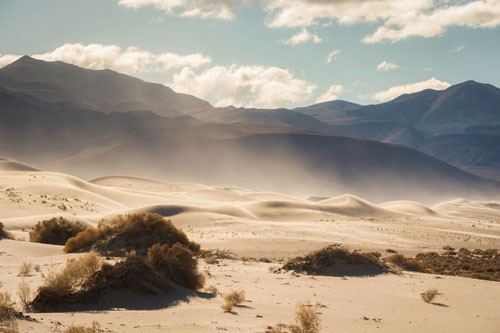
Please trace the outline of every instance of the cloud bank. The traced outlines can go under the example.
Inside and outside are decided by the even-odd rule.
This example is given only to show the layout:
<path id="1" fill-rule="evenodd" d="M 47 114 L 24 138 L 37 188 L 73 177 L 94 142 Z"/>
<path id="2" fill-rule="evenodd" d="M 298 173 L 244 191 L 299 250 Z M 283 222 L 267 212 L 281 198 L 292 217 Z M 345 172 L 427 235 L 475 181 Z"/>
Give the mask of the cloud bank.
<path id="1" fill-rule="evenodd" d="M 394 86 L 386 90 L 377 93 L 373 95 L 373 99 L 383 102 L 391 100 L 403 94 L 406 94 L 418 92 L 422 90 L 429 89 L 442 90 L 447 88 L 451 85 L 448 82 L 439 80 L 433 77 L 431 79 L 424 81 L 417 82 L 413 83 Z"/>
<path id="2" fill-rule="evenodd" d="M 285 40 L 281 41 L 282 44 L 287 45 L 295 45 L 309 42 L 310 41 L 314 43 L 315 44 L 321 43 L 323 41 L 321 37 L 315 34 L 308 32 L 307 29 L 303 28 L 300 32 Z"/>
<path id="3" fill-rule="evenodd" d="M 316 103 L 320 103 L 334 100 L 338 99 L 338 96 L 343 93 L 344 89 L 344 87 L 340 85 L 333 85 L 329 87 L 329 88 L 324 94 L 320 96 L 316 99 Z"/>
<path id="4" fill-rule="evenodd" d="M 175 91 L 188 93 L 210 101 L 216 106 L 221 107 L 232 105 L 240 107 L 275 108 L 298 104 L 308 100 L 316 89 L 316 85 L 292 75 L 289 70 L 276 67 L 270 67 L 255 65 L 245 66 L 235 64 L 228 66 L 214 66 L 197 74 L 193 69 L 186 67 L 179 73 L 174 75 L 172 82 L 168 83 Z"/>

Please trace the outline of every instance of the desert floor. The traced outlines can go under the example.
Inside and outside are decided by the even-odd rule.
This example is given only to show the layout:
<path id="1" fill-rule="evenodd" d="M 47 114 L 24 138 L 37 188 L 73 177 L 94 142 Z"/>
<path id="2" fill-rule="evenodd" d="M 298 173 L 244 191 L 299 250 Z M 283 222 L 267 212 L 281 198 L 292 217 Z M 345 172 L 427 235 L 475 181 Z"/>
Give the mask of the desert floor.
<path id="1" fill-rule="evenodd" d="M 372 276 L 349 272 L 335 276 L 310 276 L 290 272 L 272 273 L 282 260 L 338 242 L 348 248 L 383 252 L 389 248 L 408 255 L 429 251 L 442 251 L 443 246 L 448 245 L 456 248 L 483 249 L 500 247 L 500 202 L 473 201 L 458 199 L 435 204 L 431 208 L 409 200 L 374 204 L 349 194 L 316 202 L 281 194 L 238 188 L 217 188 L 195 184 L 168 183 L 128 177 L 107 177 L 88 182 L 68 175 L 39 171 L 11 161 L 0 160 L 0 220 L 17 240 L 0 240 L 0 290 L 15 294 L 20 281 L 25 278 L 34 290 L 43 282 L 42 274 L 61 267 L 67 259 L 79 254 L 64 254 L 62 247 L 28 242 L 28 231 L 39 221 L 59 215 L 94 226 L 99 220 L 130 212 L 155 212 L 167 217 L 206 249 L 228 249 L 240 257 L 267 258 L 271 263 L 225 259 L 209 265 L 200 259 L 200 269 L 206 273 L 207 283 L 216 287 L 221 295 L 210 297 L 208 293 L 179 290 L 176 295 L 146 296 L 123 292 L 110 294 L 98 304 L 56 313 L 27 313 L 38 321 L 19 321 L 20 331 L 41 332 L 62 331 L 71 324 L 88 325 L 94 320 L 99 322 L 103 330 L 111 332 L 265 332 L 267 327 L 280 323 L 291 323 L 297 302 L 307 300 L 318 306 L 323 332 L 500 332 L 500 283 L 473 279 L 406 272 Z M 223 293 L 243 289 L 248 299 L 232 313 L 224 313 L 220 307 Z M 419 294 L 429 288 L 437 288 L 440 292 L 434 303 L 424 303 Z M 41 266 L 40 272 L 34 271 L 27 277 L 18 276 L 20 266 L 26 262 Z"/>

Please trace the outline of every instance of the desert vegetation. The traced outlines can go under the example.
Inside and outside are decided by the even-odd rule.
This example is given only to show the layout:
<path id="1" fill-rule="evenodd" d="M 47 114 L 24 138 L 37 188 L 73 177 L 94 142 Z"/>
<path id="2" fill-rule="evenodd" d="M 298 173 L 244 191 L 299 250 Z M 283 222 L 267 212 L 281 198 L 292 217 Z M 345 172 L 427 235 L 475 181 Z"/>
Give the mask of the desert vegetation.
<path id="1" fill-rule="evenodd" d="M 178 285 L 195 290 L 202 289 L 206 278 L 198 270 L 198 263 L 191 249 L 199 250 L 199 246 L 195 243 L 189 241 L 185 234 L 160 216 L 153 214 L 146 215 L 130 215 L 113 220 L 108 224 L 101 222 L 97 229 L 85 229 L 75 237 L 68 240 L 67 244 L 83 244 L 82 240 L 91 240 L 86 247 L 107 254 L 112 253 L 119 254 L 122 258 L 106 262 L 102 256 L 96 252 L 91 252 L 79 258 L 68 260 L 65 267 L 60 272 L 51 272 L 45 276 L 44 284 L 39 288 L 31 304 L 33 308 L 40 311 L 54 307 L 60 304 L 88 302 L 95 301 L 106 291 L 114 289 L 126 289 L 144 293 L 169 293 Z M 134 230 L 141 242 L 133 238 Z M 152 245 L 144 250 L 147 243 Z"/>
<path id="2" fill-rule="evenodd" d="M 435 252 L 421 253 L 417 254 L 414 258 L 409 258 L 399 254 L 392 255 L 386 258 L 387 261 L 406 270 L 436 274 L 459 276 L 480 279 L 496 281 L 500 281 L 500 250 L 494 249 L 483 250 L 477 249 L 472 251 L 461 247 L 458 251 L 450 247 L 446 247 L 445 252 L 441 255 Z"/>
<path id="3" fill-rule="evenodd" d="M 438 290 L 434 288 L 431 288 L 420 294 L 422 299 L 423 300 L 427 303 L 429 303 L 433 301 L 435 297 L 439 294 Z"/>
<path id="4" fill-rule="evenodd" d="M 98 322 L 94 321 L 90 326 L 82 326 L 72 325 L 63 331 L 63 333 L 97 333 L 101 332 L 100 325 Z"/>
<path id="5" fill-rule="evenodd" d="M 234 306 L 238 305 L 245 301 L 246 296 L 244 291 L 242 290 L 238 290 L 240 291 L 232 291 L 228 293 L 224 296 L 224 302 L 221 306 L 222 309 L 226 312 L 230 312 L 233 310 Z"/>
<path id="6" fill-rule="evenodd" d="M 2 222 L 0 222 L 0 239 L 4 239 L 2 238 L 9 239 L 14 239 L 14 236 L 13 238 L 12 234 L 5 230 L 5 228 Z"/>
<path id="7" fill-rule="evenodd" d="M 5 291 L 0 293 L 0 332 L 11 333 L 18 332 L 18 328 L 16 320 L 19 316 L 19 314 L 16 310 L 14 301 L 13 301 L 10 293 Z"/>
<path id="8" fill-rule="evenodd" d="M 29 233 L 30 242 L 34 242 L 58 245 L 64 245 L 68 239 L 75 236 L 87 228 L 79 222 L 74 222 L 62 217 L 58 217 L 38 222 Z"/>
<path id="9" fill-rule="evenodd" d="M 291 259 L 284 264 L 282 268 L 286 270 L 293 270 L 301 273 L 312 274 L 320 274 L 325 272 L 328 268 L 332 267 L 337 263 L 342 262 L 351 265 L 357 265 L 364 264 L 371 268 L 381 272 L 387 271 L 386 267 L 380 260 L 380 254 L 372 252 L 366 253 L 355 251 L 351 252 L 338 244 L 334 244 L 315 251 L 311 252 L 305 256 Z"/>
<path id="10" fill-rule="evenodd" d="M 199 251 L 200 247 L 197 243 L 189 241 L 185 233 L 174 226 L 170 220 L 165 220 L 161 215 L 155 214 L 132 214 L 117 217 L 109 221 L 103 220 L 98 224 L 97 228 L 87 229 L 81 232 L 74 237 L 68 239 L 64 248 L 65 252 L 73 252 L 85 249 L 92 249 L 104 255 L 115 256 L 122 256 L 134 251 L 137 255 L 146 256 L 149 248 L 156 244 L 173 246 L 174 244 L 178 243 L 195 253 Z"/>
<path id="11" fill-rule="evenodd" d="M 320 332 L 320 327 L 321 321 L 317 313 L 317 307 L 312 305 L 311 305 L 309 301 L 304 301 L 298 303 L 295 310 L 294 318 L 294 322 L 290 325 L 280 324 L 270 327 L 269 326 L 265 333 L 316 333 Z"/>

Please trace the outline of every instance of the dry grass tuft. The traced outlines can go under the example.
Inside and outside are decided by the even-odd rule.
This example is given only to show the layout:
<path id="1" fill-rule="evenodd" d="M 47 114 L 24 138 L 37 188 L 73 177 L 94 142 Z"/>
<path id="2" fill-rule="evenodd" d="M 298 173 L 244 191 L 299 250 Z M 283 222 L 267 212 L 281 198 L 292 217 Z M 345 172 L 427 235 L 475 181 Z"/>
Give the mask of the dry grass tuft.
<path id="1" fill-rule="evenodd" d="M 7 292 L 0 292 L 0 322 L 15 319 L 17 316 L 17 312 L 15 309 L 15 304 L 12 299 L 11 294 Z"/>
<path id="2" fill-rule="evenodd" d="M 380 260 L 380 254 L 371 252 L 369 253 L 362 253 L 355 251 L 351 252 L 338 244 L 333 244 L 317 251 L 312 252 L 303 257 L 297 257 L 287 261 L 282 268 L 288 270 L 292 270 L 303 273 L 312 274 L 317 274 L 321 273 L 330 267 L 334 266 L 336 262 L 342 262 L 353 265 L 364 264 L 376 269 L 382 272 L 386 272 L 386 267 Z"/>
<path id="3" fill-rule="evenodd" d="M 27 277 L 31 275 L 33 268 L 34 268 L 32 263 L 30 262 L 26 262 L 22 263 L 19 269 L 18 276 Z"/>
<path id="4" fill-rule="evenodd" d="M 77 326 L 73 325 L 69 326 L 66 330 L 63 331 L 63 333 L 97 333 L 101 332 L 100 325 L 97 321 L 93 321 L 91 326 L 87 327 L 83 326 Z"/>
<path id="5" fill-rule="evenodd" d="M 232 291 L 224 296 L 224 302 L 221 306 L 222 309 L 226 312 L 231 312 L 235 305 L 241 304 L 241 303 L 245 301 L 245 292 L 242 290 L 238 291 Z"/>
<path id="6" fill-rule="evenodd" d="M 68 239 L 75 236 L 87 228 L 79 222 L 74 222 L 62 217 L 57 217 L 49 220 L 45 220 L 37 223 L 29 233 L 30 241 L 33 242 L 58 245 L 64 245 Z"/>
<path id="7" fill-rule="evenodd" d="M 155 244 L 167 244 L 171 246 L 178 242 L 193 252 L 196 253 L 201 249 L 197 243 L 189 241 L 185 233 L 173 225 L 170 220 L 165 220 L 160 214 L 130 214 L 132 215 L 119 216 L 109 221 L 104 220 L 99 223 L 96 229 L 88 229 L 69 239 L 64 248 L 65 252 L 73 252 L 91 247 L 95 250 L 103 254 L 111 256 L 123 256 L 132 251 L 141 256 L 145 256 L 149 248 Z"/>
<path id="8" fill-rule="evenodd" d="M 20 301 L 21 305 L 25 311 L 30 309 L 33 299 L 34 295 L 31 289 L 29 284 L 23 279 L 18 285 L 18 288 L 17 295 Z"/>
<path id="9" fill-rule="evenodd" d="M 5 230 L 2 222 L 0 222 L 0 239 L 4 239 L 2 238 L 9 239 L 14 239 L 13 235 Z"/>
<path id="10" fill-rule="evenodd" d="M 438 290 L 434 288 L 432 288 L 425 291 L 425 292 L 420 294 L 421 298 L 427 303 L 429 303 L 433 301 L 435 297 L 439 294 Z"/>
<path id="11" fill-rule="evenodd" d="M 295 323 L 289 326 L 290 332 L 293 333 L 318 333 L 320 330 L 320 319 L 316 312 L 316 307 L 311 305 L 309 301 L 305 301 L 307 302 L 302 302 L 297 305 L 294 317 Z"/>

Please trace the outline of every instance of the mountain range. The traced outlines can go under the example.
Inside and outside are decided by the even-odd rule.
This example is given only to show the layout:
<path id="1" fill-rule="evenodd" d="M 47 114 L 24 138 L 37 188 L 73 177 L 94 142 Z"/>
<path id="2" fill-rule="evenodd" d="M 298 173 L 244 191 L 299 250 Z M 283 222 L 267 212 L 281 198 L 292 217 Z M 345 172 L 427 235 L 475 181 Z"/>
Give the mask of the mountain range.
<path id="1" fill-rule="evenodd" d="M 494 180 L 500 167 L 500 90 L 490 85 L 469 81 L 441 91 L 428 90 L 399 97 L 387 103 L 365 106 L 343 101 L 334 101 L 292 110 L 285 109 L 265 110 L 228 107 L 216 108 L 204 101 L 189 95 L 176 93 L 169 88 L 108 70 L 89 70 L 61 62 L 46 62 L 25 56 L 0 70 L 0 156 L 24 161 L 41 168 L 68 172 L 87 178 L 116 174 L 147 176 L 160 179 L 192 181 L 218 185 L 235 185 L 282 191 L 303 195 L 332 195 L 349 192 L 377 201 L 406 198 L 426 202 L 459 196 L 488 197 L 500 195 L 500 183 Z M 469 172 L 489 177 L 480 177 Z"/>

